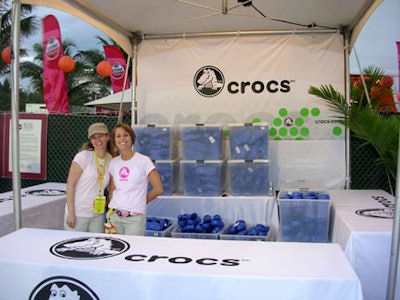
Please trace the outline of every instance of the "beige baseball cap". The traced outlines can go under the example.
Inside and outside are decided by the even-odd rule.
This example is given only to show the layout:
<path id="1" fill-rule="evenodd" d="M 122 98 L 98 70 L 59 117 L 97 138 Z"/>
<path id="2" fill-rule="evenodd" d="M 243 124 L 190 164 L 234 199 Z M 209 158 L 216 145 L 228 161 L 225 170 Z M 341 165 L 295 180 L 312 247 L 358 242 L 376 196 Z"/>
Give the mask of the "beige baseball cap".
<path id="1" fill-rule="evenodd" d="M 108 128 L 104 123 L 95 123 L 91 125 L 90 126 L 88 129 L 88 138 L 90 139 L 91 136 L 98 133 L 107 134 L 109 133 Z"/>

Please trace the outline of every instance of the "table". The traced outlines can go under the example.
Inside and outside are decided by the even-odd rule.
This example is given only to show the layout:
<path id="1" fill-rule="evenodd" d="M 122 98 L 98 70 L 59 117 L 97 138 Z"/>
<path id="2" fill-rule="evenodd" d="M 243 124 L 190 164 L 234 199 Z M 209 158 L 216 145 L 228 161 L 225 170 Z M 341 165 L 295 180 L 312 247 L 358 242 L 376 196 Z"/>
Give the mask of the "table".
<path id="1" fill-rule="evenodd" d="M 332 242 L 340 244 L 353 267 L 360 279 L 363 288 L 364 300 L 382 300 L 386 299 L 391 248 L 391 244 L 393 220 L 394 197 L 382 190 L 333 190 L 329 192 L 332 202 Z M 396 299 L 400 299 L 398 294 Z M 396 277 L 399 279 L 400 275 Z"/>
<path id="2" fill-rule="evenodd" d="M 34 299 L 34 295 L 42 300 L 48 297 L 51 285 L 56 292 L 62 285 L 64 290 L 70 290 L 67 294 L 78 293 L 82 300 L 84 295 L 92 295 L 91 299 L 126 299 L 129 294 L 131 299 L 189 299 L 193 300 L 216 299 L 269 299 L 290 300 L 294 299 L 345 300 L 362 300 L 361 283 L 338 244 L 316 243 L 247 242 L 239 241 L 159 238 L 152 237 L 112 235 L 40 229 L 23 228 L 0 239 L 0 292 L 3 299 Z"/>
<path id="3" fill-rule="evenodd" d="M 66 184 L 49 182 L 25 188 L 21 190 L 21 219 L 22 227 L 44 228 L 53 229 L 63 229 L 64 213 L 66 198 Z M 0 194 L 0 237 L 5 235 L 15 230 L 14 214 L 13 191 Z"/>
<path id="4" fill-rule="evenodd" d="M 240 219 L 244 220 L 248 223 L 261 224 L 270 226 L 270 238 L 276 240 L 278 234 L 279 228 L 278 209 L 276 197 L 272 196 L 247 196 L 207 197 L 183 196 L 175 195 L 170 196 L 159 196 L 147 205 L 147 215 L 176 220 L 178 215 L 186 213 L 189 214 L 195 212 L 202 216 L 207 214 L 211 215 L 220 214 L 226 224 L 235 222 Z"/>

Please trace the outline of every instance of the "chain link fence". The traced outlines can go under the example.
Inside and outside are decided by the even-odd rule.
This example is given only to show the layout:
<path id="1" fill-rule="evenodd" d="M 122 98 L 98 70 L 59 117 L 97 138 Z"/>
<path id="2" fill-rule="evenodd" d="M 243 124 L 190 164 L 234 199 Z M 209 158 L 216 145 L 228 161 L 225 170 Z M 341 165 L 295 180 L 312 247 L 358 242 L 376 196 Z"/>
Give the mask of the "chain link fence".
<path id="1" fill-rule="evenodd" d="M 87 129 L 93 122 L 104 122 L 108 126 L 110 131 L 118 122 L 118 116 L 90 115 L 48 115 L 47 146 L 47 176 L 46 180 L 21 179 L 21 186 L 22 188 L 46 182 L 66 182 L 70 165 L 74 156 L 84 142 L 87 141 Z M 390 180 L 384 167 L 375 163 L 377 156 L 375 151 L 372 147 L 366 146 L 359 147 L 363 142 L 351 137 L 351 189 L 381 189 L 393 194 L 393 190 L 395 185 L 394 180 Z M 12 178 L 0 178 L 0 192 L 4 192 L 12 190 Z M 122 122 L 131 124 L 131 116 L 123 116 Z"/>
<path id="2" fill-rule="evenodd" d="M 92 123 L 99 122 L 103 122 L 108 126 L 110 131 L 118 122 L 118 116 L 90 115 L 54 115 L 50 114 L 48 117 L 47 140 L 47 176 L 46 180 L 27 179 L 21 179 L 21 186 L 22 188 L 47 182 L 66 182 L 70 165 L 74 156 L 78 151 L 84 142 L 88 141 L 87 134 L 87 129 Z M 0 192 L 4 192 L 12 190 L 12 178 L 0 178 Z M 122 122 L 130 124 L 131 120 L 130 116 L 123 116 Z"/>

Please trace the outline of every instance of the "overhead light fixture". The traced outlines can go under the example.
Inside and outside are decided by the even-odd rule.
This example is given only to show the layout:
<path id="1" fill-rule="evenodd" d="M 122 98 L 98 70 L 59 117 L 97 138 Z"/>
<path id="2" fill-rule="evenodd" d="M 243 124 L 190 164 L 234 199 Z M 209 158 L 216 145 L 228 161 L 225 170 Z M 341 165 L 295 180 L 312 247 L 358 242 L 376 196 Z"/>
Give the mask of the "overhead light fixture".
<path id="1" fill-rule="evenodd" d="M 239 4 L 240 3 L 243 3 L 243 6 L 252 6 L 252 1 L 250 0 L 237 0 Z"/>

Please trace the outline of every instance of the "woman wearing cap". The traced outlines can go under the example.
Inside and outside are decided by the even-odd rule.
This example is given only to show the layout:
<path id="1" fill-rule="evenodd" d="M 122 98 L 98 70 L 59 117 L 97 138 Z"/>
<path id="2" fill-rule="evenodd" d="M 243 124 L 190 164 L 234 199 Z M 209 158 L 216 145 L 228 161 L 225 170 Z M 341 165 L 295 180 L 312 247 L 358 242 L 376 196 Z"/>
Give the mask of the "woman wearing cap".
<path id="1" fill-rule="evenodd" d="M 111 175 L 110 202 L 108 207 L 110 208 L 109 219 L 110 223 L 115 226 L 116 234 L 137 235 L 145 235 L 146 223 L 146 204 L 154 199 L 163 192 L 162 182 L 158 173 L 153 163 L 149 157 L 135 151 L 133 147 L 136 137 L 135 133 L 130 125 L 122 123 L 115 126 L 112 133 L 112 141 L 119 151 L 119 156 L 113 158 L 110 163 L 109 170 Z M 148 183 L 150 182 L 152 189 L 148 193 Z"/>
<path id="2" fill-rule="evenodd" d="M 108 166 L 113 155 L 108 128 L 104 123 L 93 123 L 88 129 L 88 137 L 89 141 L 83 144 L 80 150 L 75 156 L 71 164 L 67 181 L 67 200 L 65 211 L 65 218 L 64 227 L 66 230 L 104 233 L 104 217 L 105 201 L 104 190 L 109 185 L 110 177 L 108 170 Z"/>

